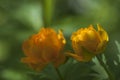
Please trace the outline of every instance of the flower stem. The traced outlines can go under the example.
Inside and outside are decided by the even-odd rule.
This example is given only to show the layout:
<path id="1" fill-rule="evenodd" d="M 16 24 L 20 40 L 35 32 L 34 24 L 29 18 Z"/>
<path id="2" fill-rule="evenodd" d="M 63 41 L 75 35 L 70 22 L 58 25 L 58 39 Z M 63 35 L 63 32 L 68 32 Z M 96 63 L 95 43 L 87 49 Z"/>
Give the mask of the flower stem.
<path id="1" fill-rule="evenodd" d="M 64 80 L 58 68 L 56 68 L 56 71 L 60 79 L 60 80 Z"/>
<path id="2" fill-rule="evenodd" d="M 99 55 L 97 56 L 96 56 L 100 64 L 104 69 L 108 75 L 109 80 L 115 80 L 115 77 L 113 75 L 107 67 L 106 65 L 102 60 Z"/>
<path id="3" fill-rule="evenodd" d="M 53 16 L 55 5 L 55 0 L 43 0 L 43 9 L 44 7 L 43 12 L 44 25 L 45 27 L 49 27 L 51 24 L 51 23 Z"/>

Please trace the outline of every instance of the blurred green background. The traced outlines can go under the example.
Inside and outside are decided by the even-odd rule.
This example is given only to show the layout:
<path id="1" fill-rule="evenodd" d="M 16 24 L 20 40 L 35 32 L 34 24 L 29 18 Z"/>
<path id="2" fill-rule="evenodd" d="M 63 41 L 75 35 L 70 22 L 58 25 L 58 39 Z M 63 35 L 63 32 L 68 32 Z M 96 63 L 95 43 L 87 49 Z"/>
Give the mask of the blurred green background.
<path id="1" fill-rule="evenodd" d="M 51 27 L 57 30 L 62 29 L 65 36 L 67 40 L 67 43 L 66 50 L 71 50 L 72 52 L 70 37 L 71 33 L 82 27 L 86 27 L 92 24 L 96 27 L 96 24 L 100 24 L 108 33 L 110 38 L 110 41 L 108 45 L 104 55 L 101 55 L 101 56 L 103 60 L 111 71 L 115 76 L 116 80 L 120 80 L 119 73 L 120 75 L 120 26 L 119 28 L 120 22 L 120 0 L 0 0 L 0 80 L 59 80 L 57 75 L 55 71 L 51 65 L 48 66 L 40 73 L 33 71 L 27 67 L 26 66 L 25 64 L 21 63 L 20 59 L 24 56 L 22 49 L 22 44 L 24 40 L 25 40 L 33 34 L 37 33 L 40 29 L 42 27 Z M 86 63 L 78 62 L 75 60 L 71 58 L 65 64 L 60 67 L 61 72 L 65 80 L 107 80 L 108 77 L 103 68 L 99 65 L 98 61 L 94 58 L 91 62 Z"/>

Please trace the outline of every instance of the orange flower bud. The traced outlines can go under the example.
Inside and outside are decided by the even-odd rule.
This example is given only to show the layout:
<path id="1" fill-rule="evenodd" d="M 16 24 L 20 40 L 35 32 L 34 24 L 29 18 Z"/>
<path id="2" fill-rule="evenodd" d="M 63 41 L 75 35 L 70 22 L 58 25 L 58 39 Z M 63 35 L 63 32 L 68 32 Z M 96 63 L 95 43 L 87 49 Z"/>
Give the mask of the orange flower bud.
<path id="1" fill-rule="evenodd" d="M 75 52 L 75 54 L 70 53 L 66 53 L 69 55 L 80 61 L 88 61 L 92 59 L 92 57 L 93 57 L 98 54 L 99 54 L 103 51 L 105 47 L 107 42 L 109 41 L 107 32 L 99 25 L 97 25 L 98 31 L 95 30 L 91 24 L 88 28 L 82 28 L 72 34 L 71 38 L 72 42 L 72 46 Z"/>
<path id="2" fill-rule="evenodd" d="M 63 35 L 61 31 L 60 30 L 58 35 L 53 29 L 49 28 L 42 28 L 39 33 L 35 34 L 30 38 L 23 43 L 23 50 L 26 56 L 27 57 L 22 58 L 22 62 L 27 64 L 32 68 L 38 71 L 39 71 L 44 68 L 47 64 L 52 63 L 53 63 L 55 67 L 57 67 L 65 61 L 65 57 L 63 53 L 62 55 L 63 48 L 66 42 Z"/>

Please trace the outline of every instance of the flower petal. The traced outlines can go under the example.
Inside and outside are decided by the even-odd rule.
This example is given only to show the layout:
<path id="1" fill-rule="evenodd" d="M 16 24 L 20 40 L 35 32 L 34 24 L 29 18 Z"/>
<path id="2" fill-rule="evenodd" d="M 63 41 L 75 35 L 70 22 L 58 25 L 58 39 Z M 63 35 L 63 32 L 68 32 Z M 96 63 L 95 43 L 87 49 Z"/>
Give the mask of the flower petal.
<path id="1" fill-rule="evenodd" d="M 30 57 L 24 57 L 26 58 L 22 58 L 21 61 L 22 62 L 28 64 L 30 68 L 37 70 L 35 71 L 40 71 L 45 67 L 47 63 L 42 63 L 44 62 L 39 59 Z"/>
<path id="2" fill-rule="evenodd" d="M 66 56 L 65 55 L 61 53 L 55 60 L 54 58 L 53 65 L 57 68 L 58 67 L 65 62 L 66 58 Z"/>
<path id="3" fill-rule="evenodd" d="M 79 61 L 86 62 L 90 61 L 95 55 L 87 52 L 81 53 L 82 55 L 81 56 L 75 53 L 76 54 L 72 53 L 68 53 L 70 52 L 67 53 L 65 54 L 74 58 Z"/>
<path id="4" fill-rule="evenodd" d="M 22 58 L 22 62 L 27 64 L 32 68 L 36 70 L 42 69 L 40 68 L 43 67 L 48 64 L 51 63 L 53 63 L 57 68 L 62 62 L 63 64 L 64 60 L 65 56 L 62 54 L 60 53 L 62 52 L 64 48 L 63 48 L 66 42 L 63 35 L 61 31 L 59 31 L 58 35 L 53 29 L 49 28 L 43 28 L 36 34 L 35 34 L 23 43 L 23 50 L 25 54 L 26 57 L 24 58 Z"/>
<path id="5" fill-rule="evenodd" d="M 97 23 L 98 33 L 99 33 L 102 40 L 105 41 L 109 41 L 109 38 L 107 32 L 98 24 Z"/>

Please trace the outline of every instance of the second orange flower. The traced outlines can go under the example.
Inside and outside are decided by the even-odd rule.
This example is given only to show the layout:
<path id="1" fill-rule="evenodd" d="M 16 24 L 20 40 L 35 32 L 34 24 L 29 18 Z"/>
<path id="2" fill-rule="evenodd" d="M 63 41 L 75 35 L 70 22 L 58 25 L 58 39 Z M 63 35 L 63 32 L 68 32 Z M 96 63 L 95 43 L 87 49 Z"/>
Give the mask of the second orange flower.
<path id="1" fill-rule="evenodd" d="M 98 30 L 95 30 L 91 24 L 88 28 L 82 28 L 72 34 L 71 38 L 72 42 L 72 46 L 75 53 L 76 54 L 70 53 L 66 53 L 70 56 L 71 56 L 79 61 L 84 61 L 86 62 L 91 60 L 92 58 L 92 57 L 96 56 L 96 55 L 101 53 L 104 49 L 109 40 L 107 32 L 99 25 L 97 25 Z"/>

